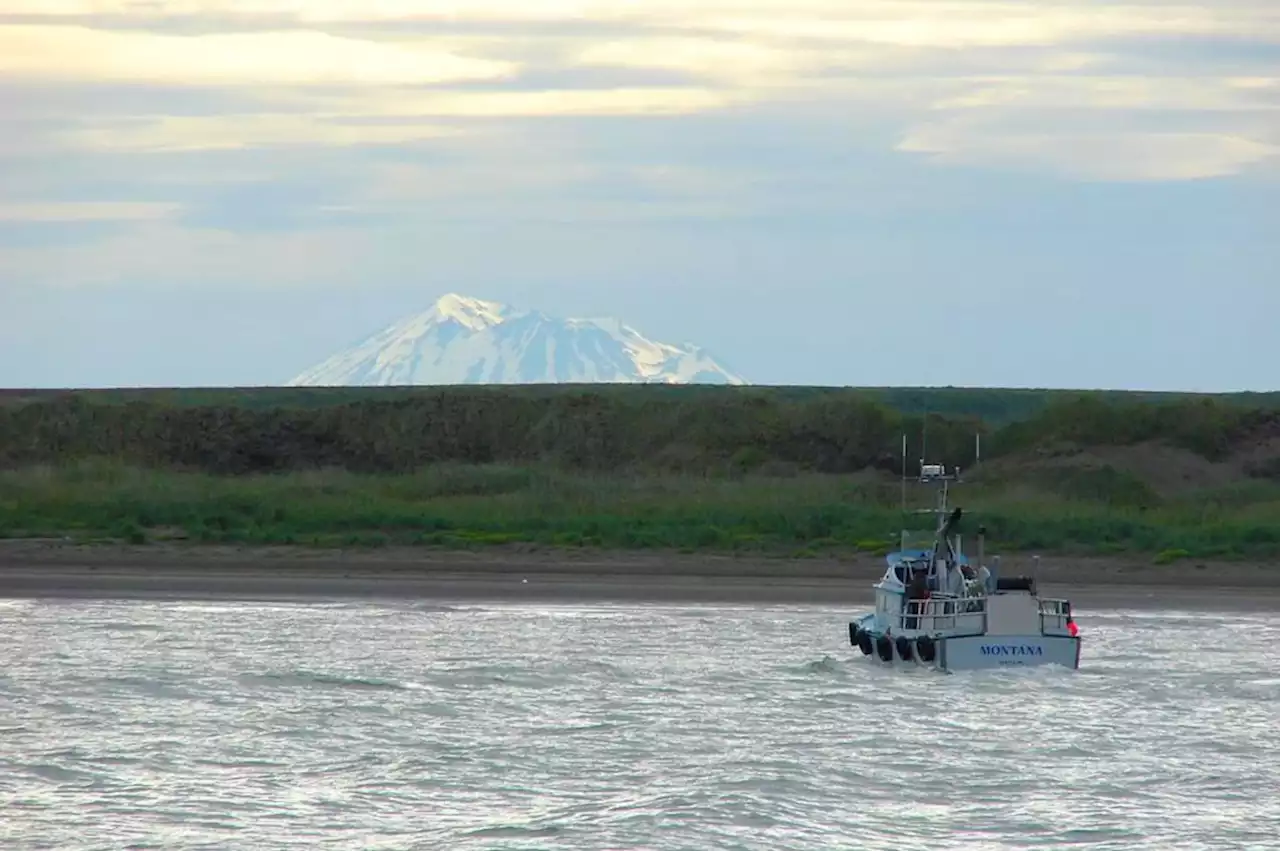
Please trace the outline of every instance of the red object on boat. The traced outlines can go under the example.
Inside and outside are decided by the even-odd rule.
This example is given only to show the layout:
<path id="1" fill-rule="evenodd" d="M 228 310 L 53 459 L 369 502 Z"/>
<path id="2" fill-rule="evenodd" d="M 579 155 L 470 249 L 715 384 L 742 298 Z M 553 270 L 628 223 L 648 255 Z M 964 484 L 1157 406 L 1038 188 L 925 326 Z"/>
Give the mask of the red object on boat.
<path id="1" fill-rule="evenodd" d="M 1073 637 L 1077 637 L 1079 633 L 1078 628 L 1074 620 L 1068 620 L 1067 625 L 1069 633 Z"/>

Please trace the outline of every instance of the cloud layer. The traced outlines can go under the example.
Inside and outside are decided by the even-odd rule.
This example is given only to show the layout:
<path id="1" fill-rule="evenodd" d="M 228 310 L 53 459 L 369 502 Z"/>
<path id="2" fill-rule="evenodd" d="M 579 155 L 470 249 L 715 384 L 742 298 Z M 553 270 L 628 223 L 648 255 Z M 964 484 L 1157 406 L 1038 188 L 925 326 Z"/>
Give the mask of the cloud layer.
<path id="1" fill-rule="evenodd" d="M 464 3 L 333 0 L 308 5 L 276 0 L 194 0 L 149 4 L 112 0 L 0 0 L 0 81 L 10 87 L 107 84 L 228 90 L 246 98 L 242 107 L 200 116 L 175 116 L 143 95 L 111 112 L 57 115 L 69 125 L 39 137 L 39 143 L 82 149 L 158 150 L 291 145 L 380 145 L 419 141 L 495 118 L 667 115 L 801 103 L 841 110 L 851 103 L 901 110 L 899 149 L 948 163 L 997 162 L 1011 154 L 1016 167 L 1036 166 L 1099 179 L 1179 179 L 1236 172 L 1275 158 L 1280 104 L 1280 8 L 1267 0 L 1229 0 L 1219 4 L 936 0 L 708 0 L 695 4 L 665 0 L 625 3 L 584 0 L 470 0 Z M 1096 146 L 1116 142 L 1115 160 L 1094 171 Z M 31 119 L 20 107 L 6 110 L 7 126 Z M 1178 114 L 1185 126 L 1166 130 L 1159 119 Z M 1084 156 L 1070 158 L 1081 138 L 1091 139 Z"/>
<path id="2" fill-rule="evenodd" d="M 447 222 L 667 223 L 910 209 L 925 211 L 966 201 L 942 196 L 934 175 L 968 170 L 1041 180 L 1142 184 L 1229 179 L 1270 182 L 1280 170 L 1280 6 L 1271 0 L 1223 0 L 1214 4 L 1147 0 L 732 0 L 613 2 L 602 0 L 331 0 L 306 4 L 286 0 L 0 0 L 0 225 L 30 224 L 0 240 L 0 267 L 22 287 L 169 279 L 177 266 L 192 280 L 240 278 L 267 270 L 280 282 L 330 276 L 382 234 Z"/>

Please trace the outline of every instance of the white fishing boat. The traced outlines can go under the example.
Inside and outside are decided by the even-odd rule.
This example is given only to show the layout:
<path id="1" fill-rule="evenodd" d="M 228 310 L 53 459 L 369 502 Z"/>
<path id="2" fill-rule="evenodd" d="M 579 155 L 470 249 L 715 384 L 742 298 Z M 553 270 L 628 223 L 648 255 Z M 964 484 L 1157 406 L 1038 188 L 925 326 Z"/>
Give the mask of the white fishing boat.
<path id="1" fill-rule="evenodd" d="M 864 654 L 889 664 L 921 665 L 945 671 L 973 670 L 1013 666 L 1057 665 L 1078 670 L 1082 645 L 1069 600 L 1043 598 L 1037 592 L 1035 576 L 999 577 L 999 557 L 990 567 L 983 562 L 984 529 L 979 528 L 976 565 L 963 553 L 958 529 L 963 510 L 947 508 L 949 484 L 960 481 L 959 468 L 950 473 L 942 465 L 923 465 L 917 482 L 937 488 L 936 506 L 919 512 L 934 515 L 938 522 L 930 545 L 910 546 L 908 530 L 902 532 L 898 550 L 887 555 L 887 569 L 875 586 L 875 610 L 849 622 L 849 641 Z"/>

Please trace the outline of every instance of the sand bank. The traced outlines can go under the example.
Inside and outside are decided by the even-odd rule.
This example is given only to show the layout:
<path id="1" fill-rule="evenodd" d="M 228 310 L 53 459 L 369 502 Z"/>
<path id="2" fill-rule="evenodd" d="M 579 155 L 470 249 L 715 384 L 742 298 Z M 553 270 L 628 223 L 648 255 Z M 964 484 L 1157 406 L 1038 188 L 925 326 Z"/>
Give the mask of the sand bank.
<path id="1" fill-rule="evenodd" d="M 0 597 L 186 597 L 238 599 L 411 598 L 529 601 L 634 601 L 712 603 L 864 605 L 870 598 L 869 585 L 883 570 L 883 559 L 869 556 L 849 559 L 792 559 L 682 554 L 488 550 L 468 552 L 415 549 L 344 550 L 203 546 L 83 546 L 37 541 L 0 542 Z M 1081 606 L 1136 605 L 1280 609 L 1280 567 L 1265 564 L 1185 562 L 1158 566 L 1145 559 L 1044 557 L 1036 568 L 1030 559 L 1004 559 L 1003 575 L 1037 574 L 1043 592 L 1067 594 Z"/>

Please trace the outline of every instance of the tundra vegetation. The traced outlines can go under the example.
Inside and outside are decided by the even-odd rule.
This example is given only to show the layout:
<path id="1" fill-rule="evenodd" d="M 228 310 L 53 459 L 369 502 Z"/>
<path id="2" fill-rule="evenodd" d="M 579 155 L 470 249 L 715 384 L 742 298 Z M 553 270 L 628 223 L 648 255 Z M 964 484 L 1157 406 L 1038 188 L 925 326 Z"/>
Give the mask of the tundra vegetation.
<path id="1" fill-rule="evenodd" d="M 1280 551 L 1280 394 L 1209 396 L 997 390 L 623 386 L 602 386 L 103 391 L 8 391 L 0 396 L 0 536 L 116 540 L 359 546 L 406 544 L 457 547 L 506 545 L 703 550 L 790 555 L 887 551 L 905 522 L 900 508 L 904 434 L 909 477 L 922 460 L 961 468 L 966 480 L 954 499 L 968 514 L 962 531 L 970 537 L 981 522 L 992 545 L 1005 551 L 1105 554 L 1138 553 L 1153 559 L 1268 557 Z M 927 504 L 928 494 L 907 488 L 912 508 Z"/>

